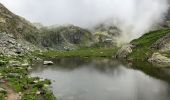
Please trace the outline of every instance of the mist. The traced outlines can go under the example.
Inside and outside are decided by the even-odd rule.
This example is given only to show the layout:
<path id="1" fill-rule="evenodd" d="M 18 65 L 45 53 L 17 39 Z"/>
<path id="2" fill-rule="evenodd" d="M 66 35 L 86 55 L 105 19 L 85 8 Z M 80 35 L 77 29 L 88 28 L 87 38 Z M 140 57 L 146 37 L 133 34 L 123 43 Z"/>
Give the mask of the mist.
<path id="1" fill-rule="evenodd" d="M 161 22 L 162 22 L 169 7 L 168 0 L 14 0 L 0 0 L 1 4 L 2 3 L 9 9 L 13 12 L 20 16 L 24 17 L 32 22 L 39 22 L 44 24 L 45 25 L 54 25 L 72 24 L 85 28 L 90 28 L 100 23 L 105 22 L 115 25 L 122 30 L 122 40 L 129 41 L 140 36 L 151 29 L 154 26 Z"/>

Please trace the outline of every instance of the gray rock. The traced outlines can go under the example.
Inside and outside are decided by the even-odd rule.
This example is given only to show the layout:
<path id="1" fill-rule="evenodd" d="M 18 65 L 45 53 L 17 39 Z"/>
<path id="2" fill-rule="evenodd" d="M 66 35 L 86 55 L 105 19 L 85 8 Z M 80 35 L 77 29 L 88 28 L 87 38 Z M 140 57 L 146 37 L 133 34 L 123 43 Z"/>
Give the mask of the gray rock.
<path id="1" fill-rule="evenodd" d="M 27 53 L 30 51 L 34 51 L 36 48 L 31 44 L 23 40 L 16 40 L 13 36 L 13 35 L 5 33 L 0 33 L 0 53 L 4 55 L 8 55 L 6 56 L 10 55 L 14 56 Z"/>
<path id="2" fill-rule="evenodd" d="M 167 34 L 167 35 L 161 38 L 154 43 L 151 47 L 158 50 L 162 52 L 169 52 L 170 50 L 170 33 Z"/>
<path id="3" fill-rule="evenodd" d="M 17 61 L 9 61 L 9 66 L 13 67 L 17 67 L 22 65 L 21 62 Z"/>
<path id="4" fill-rule="evenodd" d="M 44 61 L 43 64 L 46 65 L 52 65 L 55 64 L 51 61 Z"/>
<path id="5" fill-rule="evenodd" d="M 33 57 L 33 61 L 38 62 L 42 62 L 44 60 L 38 57 Z"/>
<path id="6" fill-rule="evenodd" d="M 29 67 L 29 63 L 25 63 L 21 64 L 21 66 L 25 67 Z"/>
<path id="7" fill-rule="evenodd" d="M 168 58 L 164 56 L 159 53 L 154 53 L 151 58 L 148 59 L 148 61 L 152 63 L 154 65 L 158 67 L 170 67 L 170 58 Z"/>
<path id="8" fill-rule="evenodd" d="M 6 94 L 7 92 L 5 89 L 0 87 L 0 93 L 2 93 Z"/>
<path id="9" fill-rule="evenodd" d="M 128 45 L 124 45 L 120 50 L 119 49 L 116 55 L 116 58 L 121 59 L 126 59 L 128 55 L 132 52 L 132 49 L 134 46 L 130 44 L 126 44 Z"/>

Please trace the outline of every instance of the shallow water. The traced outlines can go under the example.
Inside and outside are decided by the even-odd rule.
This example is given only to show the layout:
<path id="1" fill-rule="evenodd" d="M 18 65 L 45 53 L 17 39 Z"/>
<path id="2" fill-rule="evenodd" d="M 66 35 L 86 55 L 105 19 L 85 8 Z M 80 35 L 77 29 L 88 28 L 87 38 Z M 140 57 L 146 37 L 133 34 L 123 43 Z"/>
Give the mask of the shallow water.
<path id="1" fill-rule="evenodd" d="M 36 64 L 34 68 L 31 73 L 31 76 L 38 76 L 42 78 L 52 79 L 52 84 L 51 88 L 58 100 L 170 100 L 170 85 L 166 82 L 147 75 L 141 71 L 139 70 L 135 70 L 127 66 L 122 64 L 115 60 L 111 59 L 92 59 L 94 60 L 75 58 L 65 58 L 61 59 L 57 59 L 53 60 L 56 64 L 52 66 L 44 66 L 41 64 Z"/>

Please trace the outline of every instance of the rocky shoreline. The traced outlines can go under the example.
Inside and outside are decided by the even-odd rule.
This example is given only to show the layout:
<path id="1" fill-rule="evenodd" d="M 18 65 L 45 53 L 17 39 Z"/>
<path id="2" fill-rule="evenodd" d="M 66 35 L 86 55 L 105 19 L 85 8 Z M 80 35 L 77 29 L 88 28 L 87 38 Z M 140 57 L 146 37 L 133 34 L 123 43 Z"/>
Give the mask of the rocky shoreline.
<path id="1" fill-rule="evenodd" d="M 46 100 L 56 100 L 55 96 L 53 94 L 48 88 L 51 83 L 50 80 L 38 78 L 39 77 L 30 77 L 29 75 L 30 69 L 31 71 L 32 55 L 30 58 L 29 55 L 24 55 L 26 56 L 14 56 L 10 57 L 5 56 L 1 56 L 1 59 L 4 59 L 0 61 L 1 66 L 0 69 L 0 99 L 3 100 L 11 100 L 7 98 L 10 98 L 9 92 L 13 91 L 12 92 L 13 96 L 15 96 L 17 99 L 14 100 L 41 100 L 41 98 L 44 98 Z"/>

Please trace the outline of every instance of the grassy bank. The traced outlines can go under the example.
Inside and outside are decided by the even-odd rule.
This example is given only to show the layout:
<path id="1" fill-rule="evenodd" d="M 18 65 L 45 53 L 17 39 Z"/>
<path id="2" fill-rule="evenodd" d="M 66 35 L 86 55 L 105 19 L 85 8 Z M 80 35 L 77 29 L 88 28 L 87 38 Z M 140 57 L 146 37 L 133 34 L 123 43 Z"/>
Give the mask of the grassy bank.
<path id="1" fill-rule="evenodd" d="M 81 49 L 69 51 L 50 51 L 39 53 L 34 53 L 38 56 L 45 57 L 93 57 L 91 58 L 96 57 L 113 57 L 116 53 L 118 49 L 119 48 L 84 48 L 86 49 Z"/>
<path id="2" fill-rule="evenodd" d="M 96 57 L 111 57 L 115 55 L 118 49 L 119 48 L 84 48 L 86 49 L 82 49 L 70 51 L 55 51 L 39 52 L 35 52 L 30 55 L 31 54 L 26 55 L 9 57 L 4 56 L 0 56 L 0 84 L 1 82 L 0 89 L 5 89 L 4 86 L 4 85 L 10 88 L 15 91 L 15 93 L 19 94 L 21 98 L 21 100 L 42 100 L 43 97 L 43 100 L 56 100 L 56 99 L 51 91 L 48 90 L 48 86 L 52 83 L 48 80 L 41 79 L 37 77 L 29 77 L 29 75 L 28 75 L 31 68 L 30 65 L 32 63 L 32 59 L 33 57 L 32 55 L 51 58 L 52 57 Z M 0 91 L 0 100 L 5 100 L 5 96 L 6 98 L 8 95 L 8 91 Z"/>
<path id="3" fill-rule="evenodd" d="M 8 90 L 4 87 L 8 87 L 12 89 L 16 93 L 20 95 L 21 100 L 42 100 L 43 97 L 43 100 L 56 100 L 56 98 L 54 97 L 52 92 L 48 90 L 48 86 L 52 83 L 50 81 L 45 79 L 41 79 L 37 77 L 29 77 L 28 75 L 31 68 L 27 63 L 30 64 L 30 61 L 27 60 L 30 59 L 27 54 L 27 56 L 13 57 L 9 57 L 1 56 L 0 59 L 0 88 L 4 89 L 4 91 L 0 91 L 0 100 L 5 100 L 5 96 L 6 98 L 8 95 Z M 13 61 L 13 65 L 12 63 Z"/>
<path id="4" fill-rule="evenodd" d="M 170 82 L 170 78 L 168 77 L 170 77 L 169 72 L 166 72 L 166 69 L 159 68 L 154 66 L 150 63 L 148 62 L 148 58 L 150 58 L 154 52 L 160 52 L 156 49 L 150 47 L 158 40 L 166 35 L 170 32 L 170 29 L 163 29 L 165 30 L 161 30 L 150 32 L 145 34 L 141 37 L 137 39 L 132 41 L 131 44 L 132 44 L 136 47 L 132 48 L 133 52 L 129 54 L 127 59 L 132 63 L 132 67 L 135 69 L 137 69 L 143 71 L 144 73 L 154 77 L 168 82 L 168 83 Z M 170 53 L 166 53 L 168 52 L 162 54 L 170 58 Z"/>
<path id="5" fill-rule="evenodd" d="M 135 48 L 133 48 L 133 52 L 128 56 L 128 59 L 135 60 L 140 60 L 145 61 L 149 57 L 153 54 L 151 53 L 158 51 L 156 50 L 151 48 L 151 45 L 155 43 L 156 41 L 164 36 L 170 32 L 170 29 L 163 29 L 165 30 L 160 30 L 147 33 L 138 39 L 132 41 L 131 44 L 135 45 Z"/>

